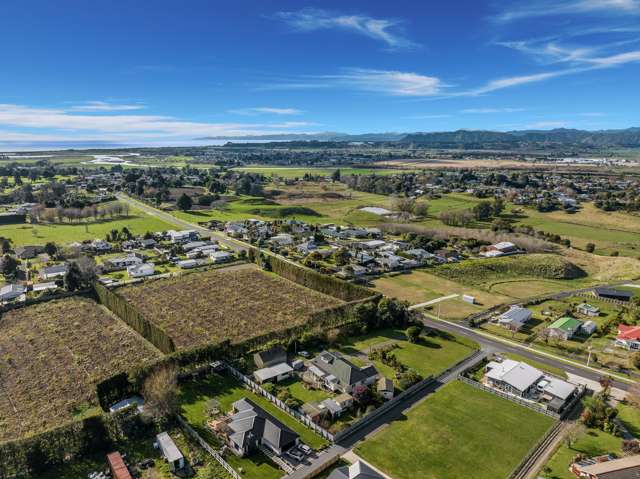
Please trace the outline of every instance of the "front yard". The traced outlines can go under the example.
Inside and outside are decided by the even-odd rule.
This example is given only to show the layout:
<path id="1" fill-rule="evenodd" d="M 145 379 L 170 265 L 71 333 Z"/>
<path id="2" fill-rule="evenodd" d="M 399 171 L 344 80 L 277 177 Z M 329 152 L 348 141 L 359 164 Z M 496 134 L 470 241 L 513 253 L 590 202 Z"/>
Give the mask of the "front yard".
<path id="1" fill-rule="evenodd" d="M 356 453 L 372 464 L 396 479 L 468 479 L 492 479 L 508 476 L 526 454 L 553 424 L 552 419 L 499 397 L 457 381 L 446 386 L 408 412 L 405 420 L 396 421 L 356 448 Z"/>

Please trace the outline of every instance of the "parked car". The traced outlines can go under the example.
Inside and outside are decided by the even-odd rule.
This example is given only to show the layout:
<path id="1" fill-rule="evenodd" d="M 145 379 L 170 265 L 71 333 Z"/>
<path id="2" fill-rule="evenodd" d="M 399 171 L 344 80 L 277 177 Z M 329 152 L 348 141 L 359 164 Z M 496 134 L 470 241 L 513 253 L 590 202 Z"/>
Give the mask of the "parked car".
<path id="1" fill-rule="evenodd" d="M 303 443 L 299 443 L 298 447 L 304 454 L 309 455 L 313 452 L 313 449 L 307 445 Z"/>

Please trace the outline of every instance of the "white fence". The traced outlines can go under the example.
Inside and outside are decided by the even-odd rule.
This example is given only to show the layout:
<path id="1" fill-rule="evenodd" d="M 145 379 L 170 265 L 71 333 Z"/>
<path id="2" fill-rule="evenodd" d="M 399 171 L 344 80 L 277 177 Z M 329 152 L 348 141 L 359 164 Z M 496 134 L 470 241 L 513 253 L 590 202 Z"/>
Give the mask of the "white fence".
<path id="1" fill-rule="evenodd" d="M 179 414 L 176 417 L 182 428 L 206 451 L 235 479 L 243 479 L 224 459 L 221 455 L 210 446 Z"/>

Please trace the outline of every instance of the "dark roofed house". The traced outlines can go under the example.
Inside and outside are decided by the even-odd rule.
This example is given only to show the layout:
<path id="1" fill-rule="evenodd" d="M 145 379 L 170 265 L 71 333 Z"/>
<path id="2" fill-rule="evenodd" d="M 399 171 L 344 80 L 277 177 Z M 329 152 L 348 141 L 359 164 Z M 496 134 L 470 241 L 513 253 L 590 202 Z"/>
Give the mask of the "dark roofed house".
<path id="1" fill-rule="evenodd" d="M 45 280 L 58 278 L 59 277 L 63 277 L 66 275 L 68 268 L 67 264 L 63 263 L 43 268 L 40 272 L 40 276 Z"/>
<path id="2" fill-rule="evenodd" d="M 254 362 L 257 368 L 265 368 L 273 366 L 277 364 L 283 363 L 287 361 L 287 356 L 286 352 L 283 348 L 279 346 L 275 346 L 275 347 L 255 353 L 253 357 L 254 358 Z"/>
<path id="3" fill-rule="evenodd" d="M 617 459 L 607 456 L 596 457 L 573 463 L 569 470 L 578 477 L 588 479 L 635 479 L 640 477 L 640 455 L 633 455 Z"/>
<path id="4" fill-rule="evenodd" d="M 311 375 L 316 381 L 332 391 L 339 391 L 350 394 L 355 386 L 362 385 L 369 386 L 375 383 L 380 376 L 378 371 L 372 364 L 361 368 L 356 366 L 346 359 L 338 352 L 324 351 L 311 361 L 311 365 L 308 369 L 307 376 Z"/>
<path id="5" fill-rule="evenodd" d="M 610 288 L 601 287 L 599 288 L 595 288 L 594 292 L 596 296 L 600 298 L 611 299 L 619 301 L 628 302 L 632 298 L 633 294 L 629 291 L 622 290 Z"/>
<path id="6" fill-rule="evenodd" d="M 44 252 L 44 247 L 37 245 L 28 245 L 26 246 L 18 246 L 14 248 L 15 255 L 21 259 L 32 259 Z"/>
<path id="7" fill-rule="evenodd" d="M 233 403 L 233 409 L 235 413 L 230 416 L 230 421 L 227 425 L 229 430 L 227 438 L 229 446 L 234 453 L 241 457 L 249 454 L 256 449 L 268 448 L 275 454 L 280 455 L 299 444 L 299 435 L 276 419 L 247 398 L 243 398 Z"/>

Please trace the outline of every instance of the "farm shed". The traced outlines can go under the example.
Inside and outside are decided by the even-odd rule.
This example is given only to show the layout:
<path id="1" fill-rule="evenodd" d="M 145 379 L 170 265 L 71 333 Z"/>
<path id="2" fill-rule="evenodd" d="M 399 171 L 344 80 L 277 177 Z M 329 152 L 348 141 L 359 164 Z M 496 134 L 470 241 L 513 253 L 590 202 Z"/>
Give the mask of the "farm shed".
<path id="1" fill-rule="evenodd" d="M 113 479 L 133 479 L 120 453 L 118 452 L 114 452 L 107 455 L 107 461 L 113 477 Z"/>
<path id="2" fill-rule="evenodd" d="M 157 443 L 162 455 L 168 463 L 171 471 L 174 472 L 182 469 L 185 465 L 184 457 L 175 444 L 167 432 L 162 432 L 156 436 Z"/>

